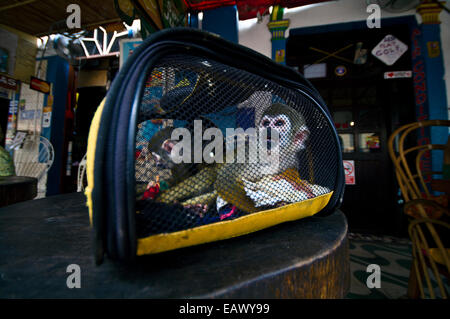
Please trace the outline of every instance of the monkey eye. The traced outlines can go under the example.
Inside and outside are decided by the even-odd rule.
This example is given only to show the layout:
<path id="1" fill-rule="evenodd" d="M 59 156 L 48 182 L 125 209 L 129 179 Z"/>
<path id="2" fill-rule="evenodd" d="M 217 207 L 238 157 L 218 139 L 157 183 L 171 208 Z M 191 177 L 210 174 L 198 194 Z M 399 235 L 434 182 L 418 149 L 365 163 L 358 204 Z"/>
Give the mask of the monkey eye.
<path id="1" fill-rule="evenodd" d="M 282 120 L 278 120 L 275 122 L 275 126 L 279 127 L 284 125 L 286 123 Z"/>
<path id="2" fill-rule="evenodd" d="M 270 125 L 270 121 L 268 120 L 263 120 L 262 125 L 264 127 L 268 127 Z"/>

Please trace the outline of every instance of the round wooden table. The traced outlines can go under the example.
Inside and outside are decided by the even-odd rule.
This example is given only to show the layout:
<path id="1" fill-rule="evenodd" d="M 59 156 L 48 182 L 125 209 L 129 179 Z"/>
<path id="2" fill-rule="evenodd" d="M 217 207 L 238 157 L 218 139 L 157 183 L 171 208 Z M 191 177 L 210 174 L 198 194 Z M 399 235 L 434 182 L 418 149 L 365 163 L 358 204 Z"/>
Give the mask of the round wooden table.
<path id="1" fill-rule="evenodd" d="M 92 237 L 84 195 L 79 192 L 20 203 L 0 209 L 0 298 L 343 298 L 348 293 L 350 282 L 350 272 L 347 233 L 347 224 L 344 214 L 338 210 L 326 217 L 312 217 L 280 225 L 238 238 L 141 257 L 132 265 L 119 264 L 108 259 L 100 266 L 95 266 Z M 80 267 L 81 288 L 68 289 L 66 282 L 71 273 L 66 268 L 73 263 Z"/>
<path id="2" fill-rule="evenodd" d="M 30 200 L 37 196 L 37 188 L 38 180 L 32 177 L 18 176 L 0 176 L 0 207 L 13 204 L 18 202 Z"/>

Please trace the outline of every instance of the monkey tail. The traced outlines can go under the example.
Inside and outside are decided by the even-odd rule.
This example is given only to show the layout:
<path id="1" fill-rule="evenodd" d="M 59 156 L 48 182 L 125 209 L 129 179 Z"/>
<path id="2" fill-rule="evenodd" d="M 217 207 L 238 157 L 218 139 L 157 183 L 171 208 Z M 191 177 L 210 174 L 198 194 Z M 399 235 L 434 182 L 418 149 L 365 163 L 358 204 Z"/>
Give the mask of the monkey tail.
<path id="1" fill-rule="evenodd" d="M 163 192 L 156 198 L 156 202 L 166 203 L 167 204 L 187 198 L 194 196 L 196 194 L 200 194 L 205 193 L 206 190 L 212 186 L 216 179 L 216 171 L 213 166 L 207 166 L 198 173 L 186 179 L 180 183 L 169 189 Z"/>
<path id="2" fill-rule="evenodd" d="M 253 202 L 247 195 L 244 189 L 244 185 L 242 179 L 237 178 L 234 183 L 230 183 L 225 180 L 219 180 L 215 182 L 215 188 L 220 196 L 227 202 L 232 204 L 241 210 L 246 212 L 251 213 L 258 211 Z"/>

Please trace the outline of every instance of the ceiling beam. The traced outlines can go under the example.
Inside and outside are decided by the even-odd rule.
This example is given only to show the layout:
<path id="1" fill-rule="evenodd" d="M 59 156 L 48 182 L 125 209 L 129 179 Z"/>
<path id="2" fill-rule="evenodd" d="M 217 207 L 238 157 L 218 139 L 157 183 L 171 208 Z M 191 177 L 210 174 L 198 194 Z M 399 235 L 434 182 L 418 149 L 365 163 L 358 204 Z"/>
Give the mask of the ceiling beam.
<path id="1" fill-rule="evenodd" d="M 35 2 L 37 0 L 25 0 L 25 1 L 13 3 L 13 4 L 8 5 L 1 7 L 0 8 L 0 12 L 6 10 L 14 8 L 25 5 Z"/>
<path id="2" fill-rule="evenodd" d="M 113 18 L 115 19 L 110 19 L 106 20 L 98 21 L 86 24 L 82 24 L 80 29 L 73 29 L 73 33 L 74 32 L 78 32 L 84 29 L 89 29 L 97 27 L 106 24 L 117 23 L 123 21 L 119 18 Z M 63 32 L 72 31 L 66 27 L 62 27 L 64 28 L 59 28 L 52 30 L 52 33 L 59 33 Z M 42 32 L 34 35 L 37 37 L 40 37 L 49 35 L 51 33 L 48 31 L 44 32 Z"/>

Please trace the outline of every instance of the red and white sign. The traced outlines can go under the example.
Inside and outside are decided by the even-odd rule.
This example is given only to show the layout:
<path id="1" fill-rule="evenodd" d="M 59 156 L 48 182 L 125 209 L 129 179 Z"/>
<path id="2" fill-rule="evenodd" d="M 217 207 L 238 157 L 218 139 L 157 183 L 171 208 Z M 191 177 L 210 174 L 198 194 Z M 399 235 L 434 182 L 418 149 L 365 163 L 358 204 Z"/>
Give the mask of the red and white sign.
<path id="1" fill-rule="evenodd" d="M 392 35 L 388 35 L 382 39 L 380 43 L 379 42 L 371 52 L 374 56 L 381 60 L 384 63 L 388 65 L 392 65 L 408 50 L 408 46 L 396 38 Z"/>
<path id="2" fill-rule="evenodd" d="M 344 160 L 343 162 L 345 177 L 345 181 L 346 185 L 354 185 L 356 184 L 355 177 L 355 165 L 353 160 Z"/>
<path id="3" fill-rule="evenodd" d="M 402 78 L 411 78 L 412 76 L 412 71 L 393 71 L 389 72 L 385 72 L 384 75 L 384 79 Z"/>
<path id="4" fill-rule="evenodd" d="M 50 82 L 45 81 L 32 76 L 31 75 L 30 82 L 30 89 L 32 89 L 40 92 L 45 94 L 49 94 L 50 92 Z"/>

